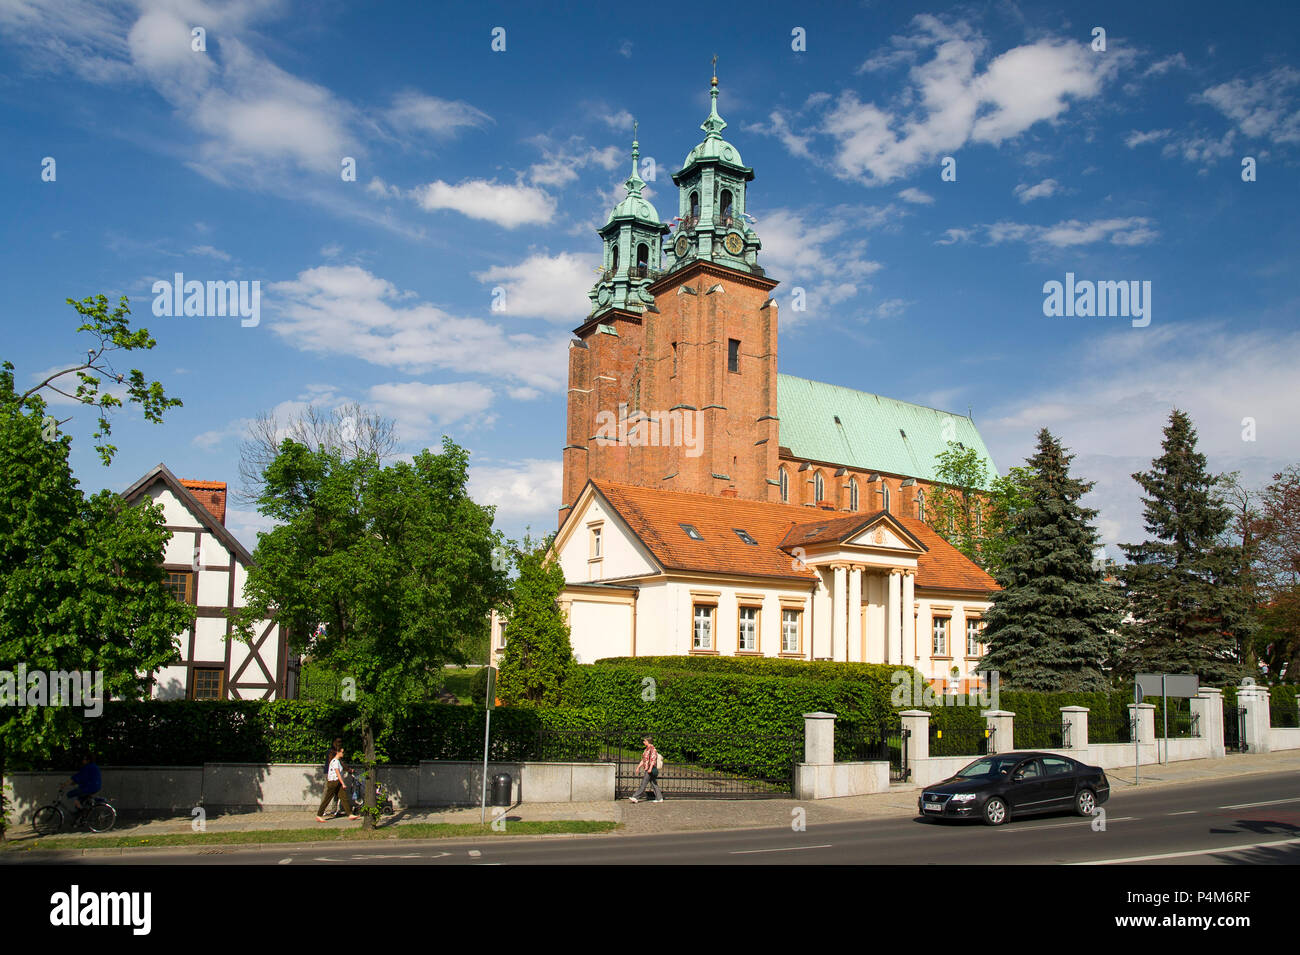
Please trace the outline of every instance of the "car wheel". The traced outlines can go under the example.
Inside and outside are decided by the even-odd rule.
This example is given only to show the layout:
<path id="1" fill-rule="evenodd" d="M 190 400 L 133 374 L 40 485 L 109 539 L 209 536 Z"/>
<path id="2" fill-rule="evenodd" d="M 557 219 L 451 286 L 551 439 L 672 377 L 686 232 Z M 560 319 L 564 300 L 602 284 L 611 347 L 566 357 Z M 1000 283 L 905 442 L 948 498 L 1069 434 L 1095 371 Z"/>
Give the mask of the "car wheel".
<path id="1" fill-rule="evenodd" d="M 1075 802 L 1075 810 L 1078 815 L 1088 817 L 1094 814 L 1097 805 L 1095 795 L 1091 789 L 1083 789 L 1077 794 Z"/>
<path id="2" fill-rule="evenodd" d="M 984 812 L 984 819 L 986 823 L 991 826 L 995 826 L 1000 825 L 1006 822 L 1008 815 L 1006 804 L 999 797 L 992 797 L 985 803 Z"/>

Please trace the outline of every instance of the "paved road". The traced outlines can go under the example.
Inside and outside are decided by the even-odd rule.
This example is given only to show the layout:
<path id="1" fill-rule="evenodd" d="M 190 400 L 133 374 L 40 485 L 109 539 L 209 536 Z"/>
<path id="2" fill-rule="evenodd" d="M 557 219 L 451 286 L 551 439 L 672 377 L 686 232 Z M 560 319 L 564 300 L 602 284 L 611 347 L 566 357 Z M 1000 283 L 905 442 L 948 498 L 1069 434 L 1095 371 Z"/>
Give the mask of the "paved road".
<path id="1" fill-rule="evenodd" d="M 899 815 L 847 823 L 810 825 L 801 833 L 789 827 L 633 836 L 619 835 L 555 838 L 412 841 L 342 847 L 208 848 L 185 854 L 134 850 L 120 855 L 97 855 L 76 861 L 99 865 L 300 865 L 663 864 L 1247 864 L 1300 864 L 1300 773 L 1258 774 L 1230 781 L 1115 792 L 1106 806 L 1105 831 L 1094 831 L 1092 821 L 1067 814 L 1028 818 L 996 829 L 977 824 L 937 823 Z M 21 862 L 40 862 L 35 856 Z"/>

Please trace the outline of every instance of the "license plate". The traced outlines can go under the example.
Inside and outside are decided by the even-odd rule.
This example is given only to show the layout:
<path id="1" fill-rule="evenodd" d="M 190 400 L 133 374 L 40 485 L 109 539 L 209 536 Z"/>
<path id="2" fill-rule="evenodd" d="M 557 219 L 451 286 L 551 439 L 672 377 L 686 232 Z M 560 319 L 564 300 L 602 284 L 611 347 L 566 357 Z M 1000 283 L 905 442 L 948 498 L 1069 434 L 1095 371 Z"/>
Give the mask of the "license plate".
<path id="1" fill-rule="evenodd" d="M 942 812 L 944 808 L 940 803 L 924 803 L 924 811 L 929 812 Z"/>

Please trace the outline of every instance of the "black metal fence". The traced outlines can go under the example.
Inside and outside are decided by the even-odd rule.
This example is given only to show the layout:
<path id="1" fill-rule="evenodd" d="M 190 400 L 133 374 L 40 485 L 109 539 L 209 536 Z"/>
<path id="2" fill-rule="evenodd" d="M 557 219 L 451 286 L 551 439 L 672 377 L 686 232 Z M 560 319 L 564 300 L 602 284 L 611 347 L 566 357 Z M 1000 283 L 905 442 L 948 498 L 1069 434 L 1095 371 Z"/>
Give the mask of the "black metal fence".
<path id="1" fill-rule="evenodd" d="M 835 731 L 835 747 L 834 758 L 836 762 L 888 761 L 890 765 L 890 782 L 901 782 L 910 778 L 911 770 L 907 763 L 907 742 L 910 732 L 898 723 L 887 722 L 876 724 L 857 724 L 849 723 L 837 724 Z"/>
<path id="2" fill-rule="evenodd" d="M 1240 706 L 1235 708 L 1225 706 L 1224 715 L 1224 740 L 1225 750 L 1229 752 L 1248 752 L 1248 744 L 1245 721 L 1246 712 L 1245 708 Z"/>
<path id="3" fill-rule="evenodd" d="M 1013 726 L 1014 748 L 1031 750 L 1040 749 L 1064 749 L 1071 747 L 1071 723 L 1067 721 L 1036 722 L 1015 720 Z"/>
<path id="4" fill-rule="evenodd" d="M 1133 730 L 1131 717 L 1100 717 L 1095 719 L 1090 718 L 1088 730 L 1089 743 L 1131 743 L 1133 739 Z"/>
<path id="5" fill-rule="evenodd" d="M 931 723 L 929 734 L 929 753 L 930 757 L 984 755 L 990 752 L 994 744 L 994 730 L 987 727 L 955 727 L 941 728 Z"/>

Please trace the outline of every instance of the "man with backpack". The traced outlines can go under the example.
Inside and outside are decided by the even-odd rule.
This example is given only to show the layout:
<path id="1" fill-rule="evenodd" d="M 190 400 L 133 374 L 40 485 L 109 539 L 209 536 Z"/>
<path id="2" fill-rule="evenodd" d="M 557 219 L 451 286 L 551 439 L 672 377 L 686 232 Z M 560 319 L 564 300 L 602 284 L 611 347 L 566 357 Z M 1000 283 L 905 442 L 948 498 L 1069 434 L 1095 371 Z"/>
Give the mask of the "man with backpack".
<path id="1" fill-rule="evenodd" d="M 648 735 L 643 738 L 645 748 L 641 759 L 636 769 L 643 774 L 641 785 L 634 795 L 630 797 L 630 802 L 638 803 L 648 787 L 653 790 L 655 797 L 653 801 L 659 803 L 664 801 L 657 781 L 659 773 L 663 765 L 663 759 L 653 745 L 652 738 Z"/>

